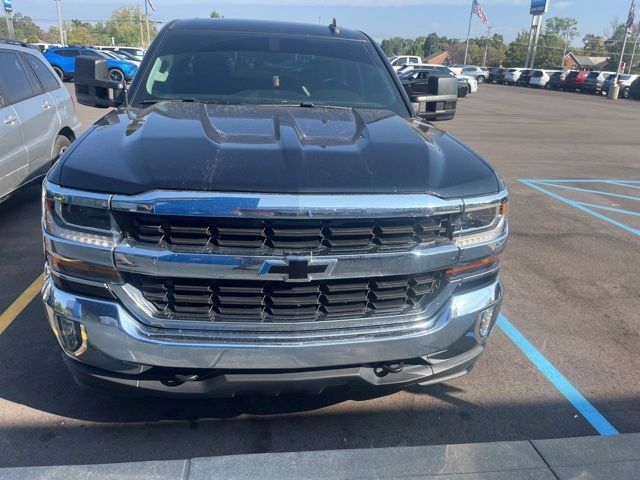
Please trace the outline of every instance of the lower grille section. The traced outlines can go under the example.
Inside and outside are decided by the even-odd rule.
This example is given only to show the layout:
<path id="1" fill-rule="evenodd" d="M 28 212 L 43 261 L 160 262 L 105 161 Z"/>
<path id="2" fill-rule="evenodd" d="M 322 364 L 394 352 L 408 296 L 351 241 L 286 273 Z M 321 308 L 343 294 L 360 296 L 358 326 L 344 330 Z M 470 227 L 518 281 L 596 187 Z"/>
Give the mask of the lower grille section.
<path id="1" fill-rule="evenodd" d="M 349 318 L 410 313 L 434 296 L 440 283 L 438 272 L 407 276 L 395 276 L 359 279 L 314 281 L 303 283 L 221 280 L 207 280 L 180 278 L 163 279 L 149 276 L 131 275 L 128 281 L 140 290 L 145 299 L 154 305 L 160 315 L 169 319 L 182 319 L 208 321 L 272 322 L 277 321 L 318 321 L 343 317 Z"/>

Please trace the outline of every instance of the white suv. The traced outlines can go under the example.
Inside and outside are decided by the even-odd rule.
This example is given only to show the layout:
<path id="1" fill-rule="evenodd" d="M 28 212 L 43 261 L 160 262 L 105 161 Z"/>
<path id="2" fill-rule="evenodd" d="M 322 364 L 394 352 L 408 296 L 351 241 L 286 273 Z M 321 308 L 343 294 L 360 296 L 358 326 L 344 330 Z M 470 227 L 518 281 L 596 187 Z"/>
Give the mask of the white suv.
<path id="1" fill-rule="evenodd" d="M 0 40 L 0 202 L 7 198 L 9 194 L 25 183 L 44 174 L 76 137 L 76 133 L 80 125 L 69 92 L 56 75 L 39 50 L 19 42 Z"/>

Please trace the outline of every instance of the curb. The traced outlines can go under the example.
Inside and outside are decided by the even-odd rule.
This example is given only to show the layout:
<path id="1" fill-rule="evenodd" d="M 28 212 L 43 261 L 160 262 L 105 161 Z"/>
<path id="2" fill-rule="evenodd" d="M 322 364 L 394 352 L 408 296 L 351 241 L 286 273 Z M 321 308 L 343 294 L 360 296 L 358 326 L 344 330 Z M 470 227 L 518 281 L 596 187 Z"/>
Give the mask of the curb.
<path id="1" fill-rule="evenodd" d="M 640 433 L 611 436 L 583 437 L 561 439 L 430 446 L 253 454 L 198 458 L 172 461 L 150 461 L 130 463 L 67 466 L 0 468 L 0 480 L 112 480 L 121 479 L 154 480 L 274 479 L 292 480 L 305 479 L 355 479 L 376 478 L 413 480 L 502 480 L 637 479 L 640 471 Z"/>

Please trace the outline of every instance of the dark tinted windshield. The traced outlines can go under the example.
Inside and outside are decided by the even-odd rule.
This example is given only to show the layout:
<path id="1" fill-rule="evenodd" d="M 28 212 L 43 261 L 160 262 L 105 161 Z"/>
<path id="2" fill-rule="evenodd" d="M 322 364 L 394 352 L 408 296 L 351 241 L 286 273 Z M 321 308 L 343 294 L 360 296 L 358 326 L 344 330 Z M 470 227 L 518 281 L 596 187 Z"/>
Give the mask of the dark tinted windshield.
<path id="1" fill-rule="evenodd" d="M 168 34 L 158 49 L 157 55 L 138 88 L 133 103 L 166 99 L 193 99 L 217 102 L 263 104 L 294 104 L 307 103 L 364 108 L 386 108 L 404 116 L 409 115 L 397 88 L 376 51 L 369 42 L 313 37 L 206 31 L 176 31 Z"/>
<path id="2" fill-rule="evenodd" d="M 589 78 L 593 79 L 598 78 L 598 76 L 601 74 L 598 72 L 592 72 L 590 73 L 589 73 L 587 78 Z"/>

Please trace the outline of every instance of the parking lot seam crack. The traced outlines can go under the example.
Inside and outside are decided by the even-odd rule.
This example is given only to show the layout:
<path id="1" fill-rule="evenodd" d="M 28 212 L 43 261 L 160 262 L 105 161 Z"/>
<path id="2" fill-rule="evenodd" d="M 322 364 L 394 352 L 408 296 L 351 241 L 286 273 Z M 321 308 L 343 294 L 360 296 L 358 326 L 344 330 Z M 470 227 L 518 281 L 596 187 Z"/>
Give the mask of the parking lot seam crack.
<path id="1" fill-rule="evenodd" d="M 183 470 L 182 479 L 183 480 L 188 480 L 190 476 L 191 459 L 186 459 L 185 462 Z"/>
<path id="2" fill-rule="evenodd" d="M 527 441 L 531 446 L 536 453 L 540 458 L 547 468 L 551 473 L 557 480 L 560 480 L 560 478 L 556 473 L 552 467 L 547 461 L 539 450 L 531 440 L 527 440 Z"/>

